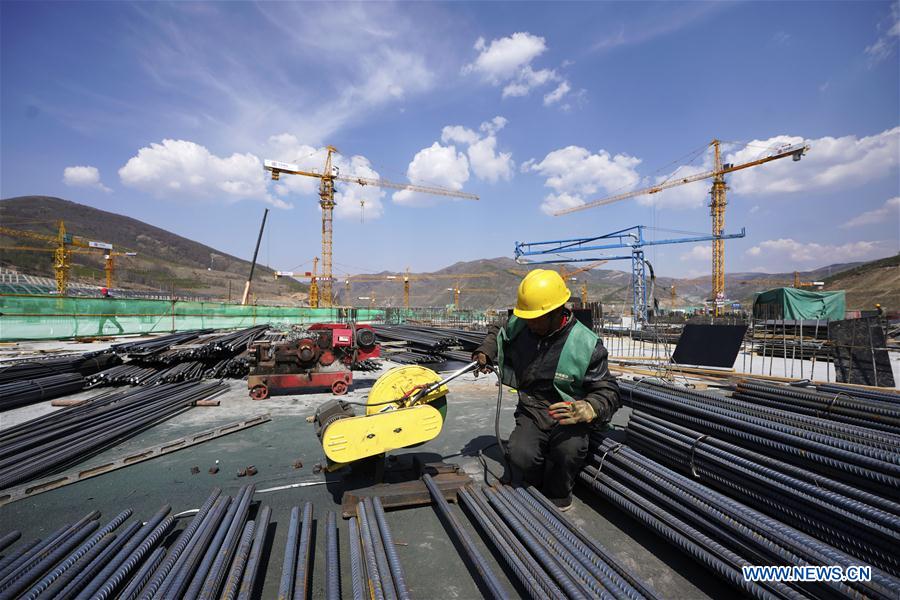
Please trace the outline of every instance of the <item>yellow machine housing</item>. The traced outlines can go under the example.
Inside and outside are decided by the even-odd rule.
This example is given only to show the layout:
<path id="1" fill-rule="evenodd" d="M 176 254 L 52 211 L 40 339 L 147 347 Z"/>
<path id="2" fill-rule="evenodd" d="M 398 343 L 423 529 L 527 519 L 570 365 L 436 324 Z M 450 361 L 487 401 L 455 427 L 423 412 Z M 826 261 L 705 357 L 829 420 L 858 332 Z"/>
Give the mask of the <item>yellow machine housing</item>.
<path id="1" fill-rule="evenodd" d="M 391 450 L 413 446 L 429 441 L 439 435 L 445 418 L 448 388 L 443 384 L 420 398 L 416 394 L 441 381 L 439 375 L 431 370 L 417 365 L 398 367 L 390 370 L 377 380 L 370 391 L 366 404 L 365 415 L 334 418 L 324 423 L 320 435 L 323 449 L 329 462 L 328 470 L 334 470 L 356 461 L 386 453 Z"/>

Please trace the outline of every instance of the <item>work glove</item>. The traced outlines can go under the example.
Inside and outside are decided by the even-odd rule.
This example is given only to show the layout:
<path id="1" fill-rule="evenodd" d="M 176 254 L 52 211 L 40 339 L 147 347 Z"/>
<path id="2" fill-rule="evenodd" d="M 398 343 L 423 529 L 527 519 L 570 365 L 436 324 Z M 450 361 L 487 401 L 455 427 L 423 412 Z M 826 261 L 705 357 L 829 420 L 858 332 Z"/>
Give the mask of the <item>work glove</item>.
<path id="1" fill-rule="evenodd" d="M 573 425 L 579 423 L 589 423 L 596 418 L 596 413 L 592 405 L 588 402 L 584 400 L 576 400 L 571 402 L 560 402 L 550 405 L 548 409 L 550 416 L 558 421 L 562 425 Z"/>
<path id="2" fill-rule="evenodd" d="M 490 360 L 485 353 L 481 352 L 474 352 L 472 355 L 472 359 L 478 362 L 478 366 L 475 374 L 476 378 L 479 371 L 484 374 L 488 374 L 493 372 L 493 368 Z"/>

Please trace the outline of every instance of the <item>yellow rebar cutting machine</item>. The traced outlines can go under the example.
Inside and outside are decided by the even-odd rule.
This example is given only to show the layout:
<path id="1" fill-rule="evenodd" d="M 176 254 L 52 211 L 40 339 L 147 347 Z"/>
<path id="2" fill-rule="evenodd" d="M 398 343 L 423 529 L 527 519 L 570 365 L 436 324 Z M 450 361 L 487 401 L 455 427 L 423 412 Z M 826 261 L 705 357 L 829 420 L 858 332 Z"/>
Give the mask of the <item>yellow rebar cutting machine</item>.
<path id="1" fill-rule="evenodd" d="M 477 368 L 477 363 L 473 362 L 443 379 L 432 370 L 416 365 L 393 368 L 376 380 L 365 403 L 355 403 L 343 400 L 329 400 L 317 409 L 313 420 L 328 463 L 325 469 L 333 471 L 358 461 L 383 454 L 391 450 L 415 446 L 435 438 L 440 434 L 446 414 L 448 388 L 446 384 L 456 378 Z M 356 415 L 353 405 L 364 406 L 364 415 Z"/>

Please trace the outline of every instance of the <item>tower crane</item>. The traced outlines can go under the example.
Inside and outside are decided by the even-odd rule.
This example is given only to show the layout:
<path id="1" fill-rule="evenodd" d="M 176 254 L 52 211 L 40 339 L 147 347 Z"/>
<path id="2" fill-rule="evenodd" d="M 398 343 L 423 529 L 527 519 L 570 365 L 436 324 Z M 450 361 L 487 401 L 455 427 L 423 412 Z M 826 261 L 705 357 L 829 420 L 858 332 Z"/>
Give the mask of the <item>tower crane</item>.
<path id="1" fill-rule="evenodd" d="M 334 187 L 336 182 L 352 183 L 362 186 L 368 185 L 431 194 L 478 200 L 476 195 L 438 187 L 396 183 L 386 180 L 352 176 L 341 176 L 334 170 L 332 156 L 338 150 L 330 145 L 326 147 L 325 165 L 322 173 L 302 170 L 299 165 L 271 160 L 264 160 L 264 169 L 270 171 L 272 180 L 278 180 L 281 173 L 319 178 L 320 182 L 319 193 L 322 212 L 322 259 L 323 267 L 322 278 L 321 303 L 328 307 L 332 306 L 333 300 L 332 284 L 334 279 L 332 269 L 333 242 L 332 238 L 333 232 Z"/>
<path id="2" fill-rule="evenodd" d="M 305 277 L 310 279 L 309 295 L 308 299 L 310 307 L 315 308 L 319 308 L 319 301 L 318 278 L 317 267 L 319 258 L 314 256 L 312 271 L 308 271 L 303 273 L 296 273 L 292 271 L 276 271 L 274 276 L 276 280 L 282 277 Z"/>
<path id="3" fill-rule="evenodd" d="M 107 290 L 113 288 L 114 264 L 115 257 L 133 257 L 138 255 L 134 252 L 120 252 L 111 250 L 107 250 L 104 255 L 104 267 L 106 286 Z M 54 248 L 37 247 L 19 246 L 0 246 L 0 249 L 11 250 L 17 250 L 39 252 L 57 252 Z M 94 254 L 93 250 L 84 248 L 74 248 L 68 250 L 68 254 Z"/>
<path id="4" fill-rule="evenodd" d="M 26 230 L 19 230 L 0 226 L 0 235 L 20 238 L 49 243 L 55 247 L 45 250 L 54 252 L 54 270 L 58 293 L 64 295 L 67 289 L 70 265 L 69 259 L 72 252 L 71 247 L 87 249 L 91 248 L 112 251 L 112 245 L 105 242 L 90 241 L 68 234 L 65 227 L 64 221 L 60 220 L 57 223 L 57 231 L 56 235 L 43 234 Z M 112 269 L 111 262 L 113 253 L 107 259 L 108 268 L 107 272 L 108 282 L 111 283 Z"/>
<path id="5" fill-rule="evenodd" d="M 563 279 L 567 279 L 576 280 L 575 275 L 588 271 L 608 262 L 609 261 L 604 259 L 589 264 L 583 267 L 570 271 L 564 266 L 559 267 L 559 271 Z M 581 298 L 582 306 L 587 305 L 587 282 L 586 280 L 582 282 L 581 289 Z"/>
<path id="6" fill-rule="evenodd" d="M 434 274 L 411 274 L 408 266 L 404 273 L 400 274 L 370 275 L 354 275 L 348 276 L 345 280 L 345 292 L 348 298 L 350 297 L 350 284 L 357 282 L 381 282 L 403 280 L 403 304 L 404 308 L 410 308 L 410 281 L 425 281 L 443 279 L 452 279 L 456 280 L 469 279 L 482 279 L 496 276 L 491 273 Z"/>
<path id="7" fill-rule="evenodd" d="M 715 312 L 718 316 L 725 297 L 724 240 L 723 234 L 725 225 L 726 189 L 725 175 L 787 157 L 792 157 L 793 161 L 799 161 L 811 147 L 804 143 L 780 147 L 768 156 L 740 164 L 722 163 L 720 151 L 721 140 L 715 139 L 708 144 L 713 148 L 714 168 L 705 172 L 669 180 L 659 184 L 589 202 L 583 205 L 560 210 L 552 213 L 557 216 L 571 213 L 645 195 L 654 194 L 670 188 L 711 178 L 713 182 L 710 192 L 710 212 L 712 219 L 712 299 L 715 304 Z"/>

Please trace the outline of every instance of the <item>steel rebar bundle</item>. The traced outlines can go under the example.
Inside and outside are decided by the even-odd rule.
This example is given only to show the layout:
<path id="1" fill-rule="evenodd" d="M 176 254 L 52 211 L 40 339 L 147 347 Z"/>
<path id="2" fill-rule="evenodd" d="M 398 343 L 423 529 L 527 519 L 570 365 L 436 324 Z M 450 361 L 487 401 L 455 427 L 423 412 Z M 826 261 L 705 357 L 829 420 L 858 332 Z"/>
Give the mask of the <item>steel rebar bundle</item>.
<path id="1" fill-rule="evenodd" d="M 900 445 L 900 403 L 854 395 L 852 391 L 840 390 L 826 390 L 819 391 L 752 380 L 742 380 L 737 383 L 732 397 L 751 403 L 864 427 L 882 430 L 896 435 L 897 445 Z"/>
<path id="2" fill-rule="evenodd" d="M 900 504 L 887 510 L 841 493 L 840 483 L 742 449 L 727 442 L 637 411 L 632 415 L 627 429 L 629 444 L 659 462 L 678 469 L 748 505 L 890 573 L 900 576 L 900 561 L 895 551 L 900 545 Z"/>
<path id="3" fill-rule="evenodd" d="M 16 380 L 0 385 L 0 412 L 23 406 L 75 393 L 81 391 L 85 385 L 85 380 L 79 373 L 63 373 L 32 379 Z"/>
<path id="4" fill-rule="evenodd" d="M 752 582 L 743 577 L 742 567 L 754 565 L 834 565 L 845 568 L 859 564 L 859 560 L 822 541 L 735 500 L 703 484 L 676 472 L 640 454 L 628 446 L 604 439 L 580 475 L 582 483 L 640 521 L 744 593 L 757 598 L 816 598 L 847 597 L 894 598 L 900 593 L 900 580 L 873 566 L 871 581 L 833 581 L 817 583 L 764 581 Z"/>
<path id="5" fill-rule="evenodd" d="M 199 383 L 191 382 L 162 385 L 125 391 L 114 394 L 103 394 L 77 406 L 69 407 L 0 432 L 0 489 L 11 487 L 76 463 L 179 413 L 190 408 L 197 401 L 210 398 L 227 391 L 227 385 L 216 382 Z"/>
<path id="6" fill-rule="evenodd" d="M 624 402 L 645 413 L 780 460 L 821 474 L 845 484 L 858 487 L 893 501 L 900 500 L 900 453 L 896 450 L 897 437 L 890 433 L 755 405 L 748 402 L 707 393 L 691 391 L 666 384 L 654 384 L 644 380 L 637 384 L 625 381 L 620 382 Z"/>
<path id="7" fill-rule="evenodd" d="M 583 533 L 571 523 L 543 496 L 534 488 L 527 489 L 498 485 L 491 488 L 472 486 L 460 490 L 460 499 L 486 539 L 517 579 L 528 598 L 628 598 L 633 600 L 659 597 L 655 592 L 637 578 L 598 543 Z"/>
<path id="8" fill-rule="evenodd" d="M 86 376 L 120 363 L 121 359 L 114 352 L 104 351 L 99 351 L 68 356 L 37 359 L 26 362 L 20 362 L 10 366 L 0 367 L 0 385 L 18 381 L 34 379 L 66 373 L 75 373 Z"/>

